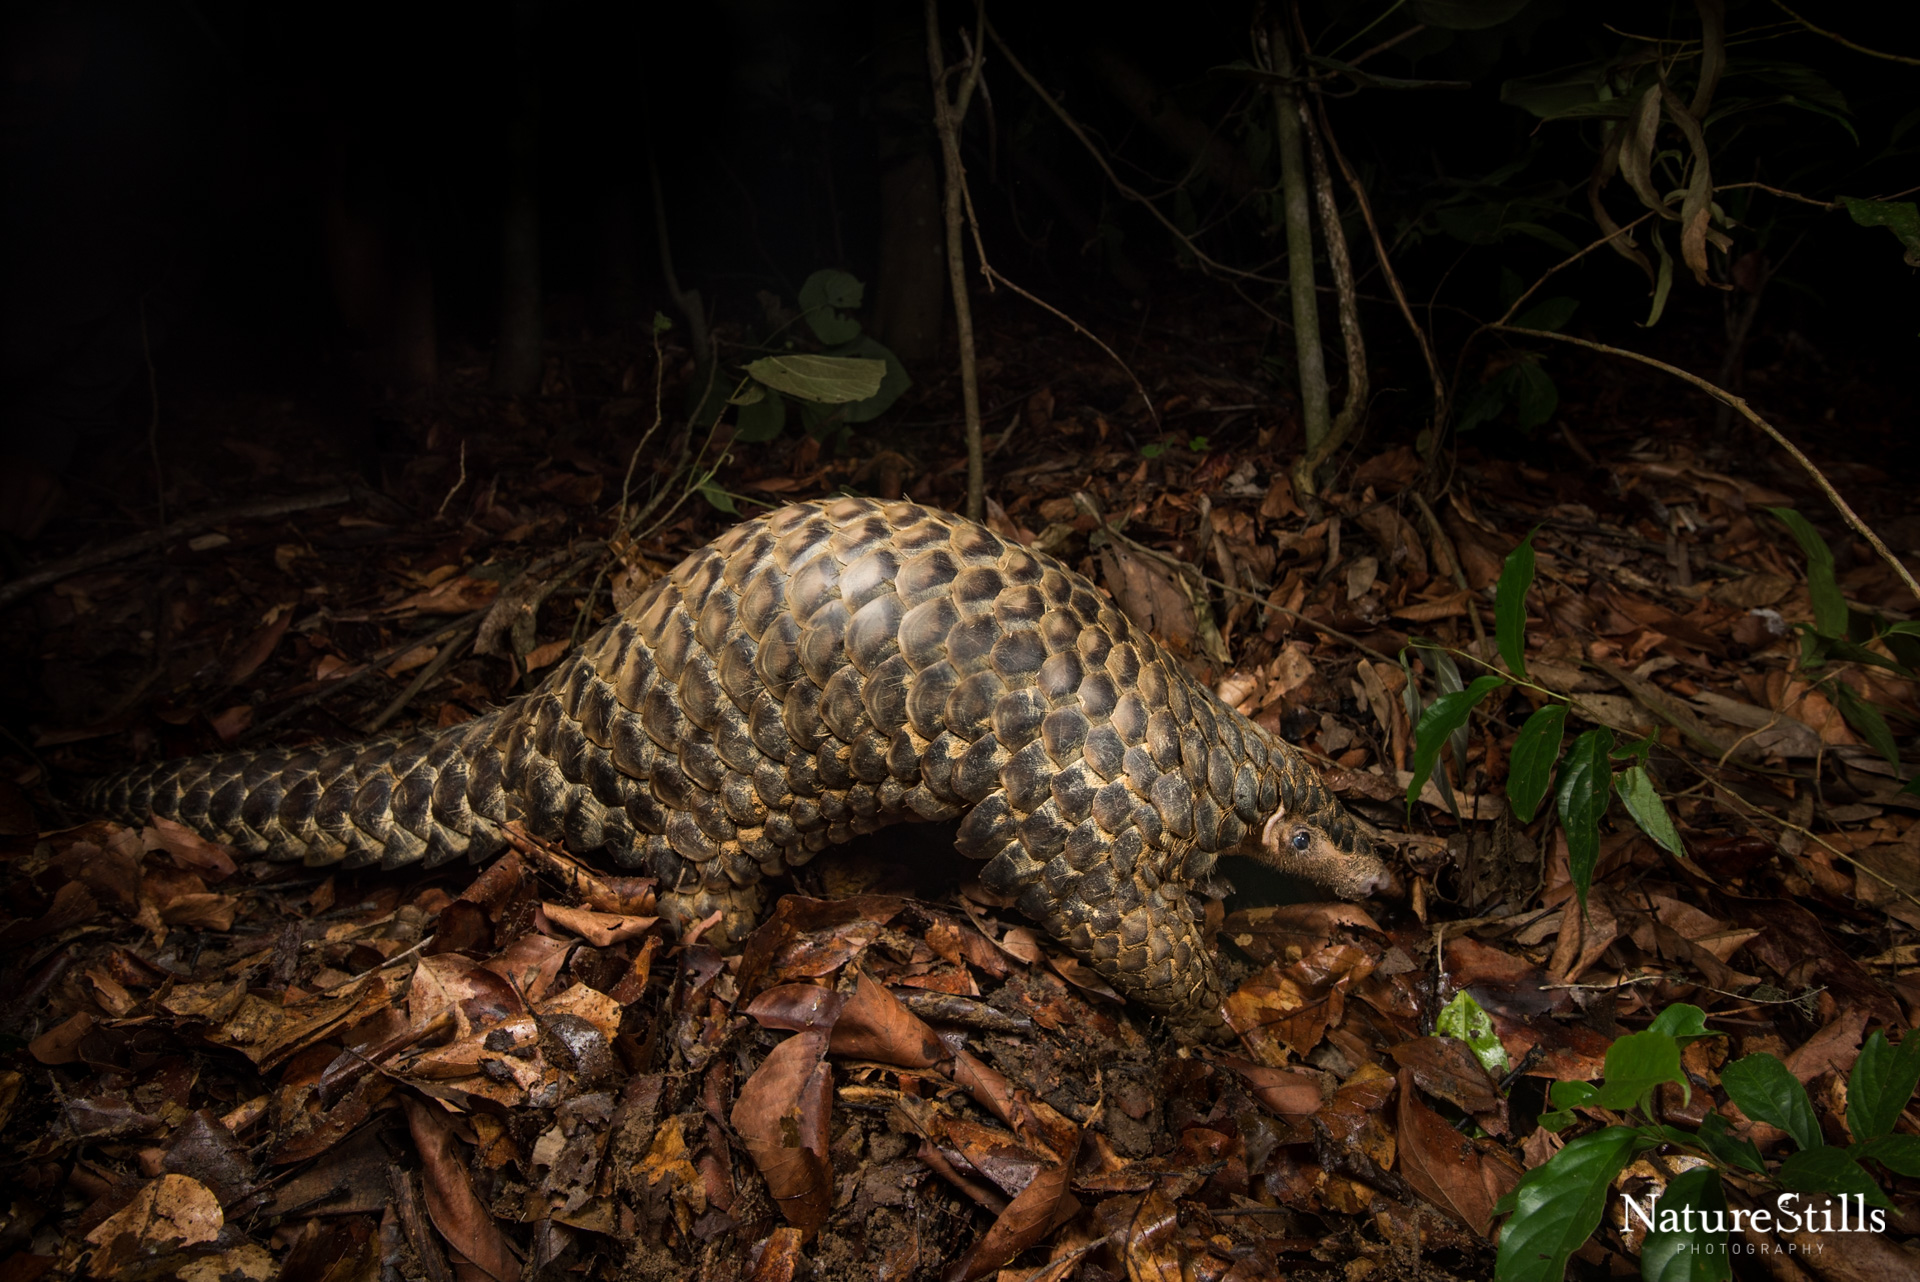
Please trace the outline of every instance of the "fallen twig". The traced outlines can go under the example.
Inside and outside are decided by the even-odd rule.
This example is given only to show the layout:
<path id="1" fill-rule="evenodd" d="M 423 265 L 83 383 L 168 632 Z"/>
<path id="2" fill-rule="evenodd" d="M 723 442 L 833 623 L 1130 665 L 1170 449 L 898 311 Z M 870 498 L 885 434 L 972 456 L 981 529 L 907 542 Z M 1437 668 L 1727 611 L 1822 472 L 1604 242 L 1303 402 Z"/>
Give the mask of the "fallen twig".
<path id="1" fill-rule="evenodd" d="M 1707 380 L 1666 362 L 1625 349 L 1557 332 L 1528 329 L 1497 322 L 1491 328 L 1497 331 L 1568 343 L 1606 354 L 1632 360 L 1660 370 L 1694 386 L 1730 407 L 1760 430 L 1790 455 L 1839 512 L 1845 522 L 1869 544 L 1880 558 L 1891 568 L 1916 599 L 1920 601 L 1920 584 L 1900 559 L 1891 552 L 1880 538 L 1852 508 L 1817 466 L 1782 433 L 1754 411 L 1744 399 Z"/>
<path id="2" fill-rule="evenodd" d="M 0 586 L 0 608 L 28 594 L 88 570 L 158 548 L 183 535 L 229 522 L 266 519 L 349 502 L 354 496 L 353 487 L 343 486 L 307 494 L 252 502 L 214 510 L 167 524 L 158 528 L 55 561 L 42 568 Z"/>

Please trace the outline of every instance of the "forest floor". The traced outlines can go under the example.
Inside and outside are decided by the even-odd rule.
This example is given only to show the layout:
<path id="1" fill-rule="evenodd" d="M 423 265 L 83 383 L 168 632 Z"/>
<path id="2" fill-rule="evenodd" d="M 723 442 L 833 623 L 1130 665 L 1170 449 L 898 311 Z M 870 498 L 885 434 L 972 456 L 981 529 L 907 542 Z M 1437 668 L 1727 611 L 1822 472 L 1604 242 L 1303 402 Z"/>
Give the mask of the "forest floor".
<path id="1" fill-rule="evenodd" d="M 128 829 L 66 810 L 79 780 L 148 757 L 452 725 L 518 692 L 666 568 L 737 518 L 695 494 L 639 538 L 608 540 L 623 503 L 664 485 L 691 360 L 669 343 L 662 364 L 667 427 L 628 472 L 656 404 L 653 351 L 610 339 L 561 344 L 539 399 L 496 399 L 477 366 L 452 368 L 436 394 L 365 413 L 239 392 L 166 405 L 161 454 L 172 521 L 287 496 L 279 511 L 205 522 L 0 603 L 9 743 L 0 746 L 0 1187 L 0 1282 L 79 1274 L 108 1279 L 617 1278 L 1433 1278 L 1489 1275 L 1496 1199 L 1606 1111 L 1557 1134 L 1537 1126 L 1550 1081 L 1598 1078 L 1610 1043 L 1686 1001 L 1720 1034 L 1687 1046 L 1689 1090 L 1656 1093 L 1657 1120 L 1693 1132 L 1711 1113 L 1774 1157 L 1785 1137 L 1730 1103 L 1717 1070 L 1769 1051 L 1806 1087 L 1823 1134 L 1845 1143 L 1848 1076 L 1871 1029 L 1900 1038 L 1920 1012 L 1920 800 L 1842 705 L 1870 703 L 1909 746 L 1920 710 L 1894 649 L 1811 667 L 1797 626 L 1815 622 L 1805 555 L 1768 507 L 1795 507 L 1828 535 L 1843 596 L 1861 619 L 1920 616 L 1895 574 L 1843 529 L 1804 474 L 1699 396 L 1642 369 L 1571 361 L 1557 420 L 1530 440 L 1485 429 L 1431 476 L 1412 447 L 1363 437 L 1316 506 L 1285 480 L 1299 434 L 1246 317 L 1219 310 L 1141 328 L 1128 354 L 1159 423 L 1121 369 L 1038 321 L 990 312 L 982 334 L 992 525 L 1083 570 L 1241 710 L 1312 754 L 1346 802 L 1386 832 L 1410 897 L 1360 905 L 1291 902 L 1254 867 L 1215 912 L 1235 1045 L 1182 1045 L 979 884 L 939 827 L 895 827 L 803 869 L 742 954 L 666 936 L 649 885 L 528 840 L 493 865 L 348 871 L 241 859 L 168 823 Z M 961 505 L 953 380 L 913 389 L 884 428 L 836 452 L 803 437 L 735 450 L 715 478 L 738 511 L 846 490 Z M 1685 854 L 1667 853 L 1615 805 L 1604 821 L 1584 912 L 1553 800 L 1521 823 L 1505 793 L 1521 723 L 1557 695 L 1573 700 L 1568 737 L 1596 725 L 1643 749 Z M 1912 487 L 1881 470 L 1898 424 L 1791 347 L 1747 378 L 1893 548 L 1920 566 Z M 1494 593 L 1504 560 L 1530 530 L 1538 571 L 1524 630 L 1528 678 L 1480 705 L 1439 788 L 1405 805 L 1417 710 L 1435 697 L 1435 646 L 1498 670 Z M 1920 1277 L 1920 1181 L 1891 1178 L 1887 1234 L 1750 1234 L 1741 1274 L 1815 1279 Z M 154 528 L 152 470 L 142 450 L 70 480 L 69 516 L 32 547 L 25 572 Z M 1497 1074 L 1434 1023 L 1456 992 L 1486 1010 L 1511 1069 Z M 1639 1240 L 1610 1215 L 1573 1265 L 1591 1277 L 1635 1271 Z M 1665 1168 L 1638 1162 L 1621 1191 L 1657 1187 Z"/>

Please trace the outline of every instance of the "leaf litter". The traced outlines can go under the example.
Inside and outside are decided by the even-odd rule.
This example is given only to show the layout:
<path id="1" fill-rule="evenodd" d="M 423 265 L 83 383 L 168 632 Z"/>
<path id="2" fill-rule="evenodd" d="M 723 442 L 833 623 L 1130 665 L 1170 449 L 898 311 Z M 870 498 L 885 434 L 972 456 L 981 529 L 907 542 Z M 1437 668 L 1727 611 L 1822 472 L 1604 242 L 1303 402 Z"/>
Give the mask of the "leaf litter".
<path id="1" fill-rule="evenodd" d="M 1336 792 L 1385 829 L 1409 878 L 1404 904 L 1301 904 L 1231 860 L 1209 915 L 1231 983 L 1232 1046 L 1182 1046 L 979 885 L 922 830 L 895 829 L 800 874 L 737 951 L 668 934 L 649 885 L 528 839 L 488 867 L 359 872 L 249 862 L 171 823 L 38 830 L 18 817 L 43 765 L 8 756 L 0 1121 L 7 1144 L 4 1278 L 315 1278 L 372 1274 L 512 1282 L 524 1276 L 1030 1279 L 1485 1276 L 1499 1199 L 1567 1142 L 1537 1125 L 1550 1082 L 1597 1080 L 1610 1043 L 1684 1000 L 1729 1036 L 1686 1046 L 1687 1091 L 1657 1096 L 1661 1119 L 1688 1132 L 1712 1126 L 1778 1157 L 1788 1133 L 1727 1100 L 1720 1071 L 1767 1050 L 1806 1088 L 1820 1133 L 1848 1134 L 1847 1078 L 1872 1036 L 1905 1037 L 1920 1006 L 1920 838 L 1910 745 L 1920 713 L 1899 642 L 1830 636 L 1836 608 L 1898 624 L 1919 609 L 1890 572 L 1842 538 L 1798 478 L 1694 436 L 1677 419 L 1582 431 L 1593 468 L 1462 452 L 1453 488 L 1415 503 L 1425 463 L 1405 446 L 1363 456 L 1309 514 L 1291 493 L 1285 411 L 1221 414 L 1201 446 L 1142 454 L 1111 429 L 1138 409 L 1043 336 L 1007 326 L 1026 348 L 985 356 L 983 378 L 1009 388 L 1050 359 L 1044 392 L 1021 395 L 1033 444 L 1000 465 L 995 528 L 1083 568 L 1237 708 L 1317 756 Z M 82 681 L 42 710 L 41 758 L 76 773 L 121 765 L 138 744 L 179 752 L 370 725 L 396 689 L 426 672 L 405 717 L 449 726 L 505 697 L 606 613 L 608 596 L 521 583 L 529 626 L 493 626 L 475 653 L 445 621 L 481 614 L 554 547 L 605 532 L 597 504 L 639 431 L 611 399 L 591 449 L 547 403 L 488 433 L 497 404 L 461 383 L 407 413 L 421 465 L 365 512 L 319 511 L 160 557 L 154 577 L 98 570 L 39 598 L 35 627 L 80 664 L 106 665 L 121 630 L 163 616 L 170 636 L 142 693 L 85 700 Z M 732 466 L 728 489 L 803 498 L 851 481 L 869 461 L 779 441 Z M 1571 797 L 1534 745 L 1597 731 L 1645 750 L 1619 787 Z M 703 510 L 615 551 L 616 605 L 729 519 Z M 1143 349 L 1181 406 L 1263 404 L 1261 390 Z M 1436 699 L 1504 670 L 1534 682 L 1484 693 L 1431 753 L 1417 731 Z M 1894 1225 L 1863 1276 L 1907 1276 L 1920 1183 L 1893 1181 Z M 1905 518 L 1899 490 L 1863 464 L 1833 464 L 1835 479 L 1880 520 Z M 1497 628 L 1499 580 L 1524 539 L 1536 571 L 1517 618 Z M 499 477 L 435 520 L 457 451 Z M 1630 1268 L 1638 1245 L 1607 1224 L 1578 1254 L 1591 1269 Z M 1441 1013 L 1461 993 L 1485 1015 L 1471 1047 Z M 1842 1277 L 1844 1255 L 1804 1240 L 1805 1275 Z M 242 590 L 216 598 L 202 576 L 215 565 Z M 574 380 L 621 359 L 583 350 Z"/>

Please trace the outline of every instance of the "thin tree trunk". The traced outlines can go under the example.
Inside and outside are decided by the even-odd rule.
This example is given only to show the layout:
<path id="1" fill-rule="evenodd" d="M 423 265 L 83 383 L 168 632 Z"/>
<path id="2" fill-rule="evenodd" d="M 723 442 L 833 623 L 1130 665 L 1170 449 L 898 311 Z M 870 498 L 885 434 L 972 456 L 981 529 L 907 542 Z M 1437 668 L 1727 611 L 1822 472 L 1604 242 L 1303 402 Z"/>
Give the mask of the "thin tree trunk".
<path id="1" fill-rule="evenodd" d="M 537 50 L 538 0 L 515 0 L 512 10 L 513 99 L 508 127 L 506 166 L 506 200 L 502 226 L 502 287 L 500 321 L 492 379 L 495 390 L 520 396 L 538 392 L 543 372 L 539 223 L 537 187 L 539 102 Z"/>
<path id="2" fill-rule="evenodd" d="M 984 518 L 984 457 L 972 317 L 966 284 L 963 242 L 963 189 L 965 174 L 960 151 L 959 132 L 977 81 L 984 48 L 978 40 L 956 96 L 949 100 L 946 88 L 947 70 L 939 32 L 938 0 L 925 0 L 925 18 L 930 78 L 933 89 L 935 121 L 941 144 L 945 175 L 945 212 L 948 279 L 953 299 L 958 342 L 967 455 L 966 516 L 976 521 Z"/>
<path id="3" fill-rule="evenodd" d="M 1304 153 L 1298 93 L 1284 80 L 1273 85 L 1271 92 L 1274 105 L 1276 138 L 1281 164 L 1286 238 L 1289 261 L 1289 280 L 1306 449 L 1310 456 L 1326 439 L 1331 429 L 1328 386 L 1318 320 L 1313 261 L 1311 193 Z M 1267 26 L 1269 68 L 1280 77 L 1292 77 L 1295 71 L 1290 35 L 1283 19 L 1276 17 Z"/>

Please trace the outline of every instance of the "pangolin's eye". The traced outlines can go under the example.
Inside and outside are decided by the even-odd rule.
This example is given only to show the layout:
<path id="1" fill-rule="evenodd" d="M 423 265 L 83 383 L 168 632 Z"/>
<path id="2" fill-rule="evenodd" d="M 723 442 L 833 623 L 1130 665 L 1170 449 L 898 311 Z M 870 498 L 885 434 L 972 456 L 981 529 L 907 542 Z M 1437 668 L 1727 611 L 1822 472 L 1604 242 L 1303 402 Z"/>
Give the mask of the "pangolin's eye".
<path id="1" fill-rule="evenodd" d="M 1308 851 L 1312 843 L 1311 833 L 1306 828 L 1296 830 L 1291 839 L 1291 845 L 1296 852 L 1304 854 Z"/>

